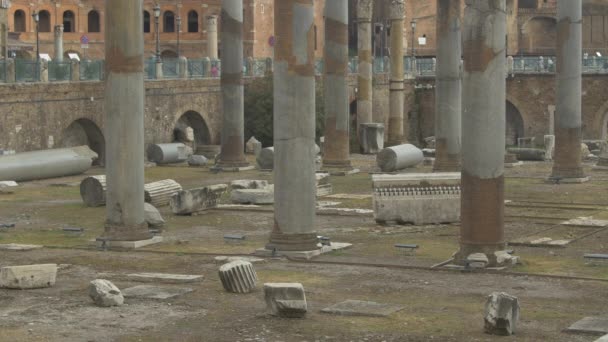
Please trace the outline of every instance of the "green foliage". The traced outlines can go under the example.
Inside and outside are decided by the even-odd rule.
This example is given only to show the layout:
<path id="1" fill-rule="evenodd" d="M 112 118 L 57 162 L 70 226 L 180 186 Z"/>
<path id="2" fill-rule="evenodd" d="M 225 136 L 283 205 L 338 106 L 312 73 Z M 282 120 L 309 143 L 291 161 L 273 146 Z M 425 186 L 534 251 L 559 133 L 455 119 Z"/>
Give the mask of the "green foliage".
<path id="1" fill-rule="evenodd" d="M 245 113 L 245 140 L 247 141 L 250 137 L 254 136 L 266 147 L 273 146 L 273 81 L 272 74 L 263 78 L 257 78 L 245 86 L 245 97 L 244 101 Z M 324 109 L 322 85 L 317 81 L 316 92 L 316 137 L 317 143 L 323 134 L 324 126 Z"/>

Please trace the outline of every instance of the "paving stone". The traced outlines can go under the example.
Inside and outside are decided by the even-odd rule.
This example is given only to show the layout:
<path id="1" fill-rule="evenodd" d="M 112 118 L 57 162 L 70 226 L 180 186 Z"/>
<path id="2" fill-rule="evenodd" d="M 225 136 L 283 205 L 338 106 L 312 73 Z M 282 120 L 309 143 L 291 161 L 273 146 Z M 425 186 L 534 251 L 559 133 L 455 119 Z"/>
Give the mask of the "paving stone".
<path id="1" fill-rule="evenodd" d="M 156 273 L 135 273 L 131 274 L 126 275 L 130 280 L 144 282 L 153 282 L 176 283 L 189 283 L 200 282 L 204 279 L 203 275 L 192 275 L 178 274 Z"/>
<path id="2" fill-rule="evenodd" d="M 586 317 L 576 322 L 566 329 L 566 331 L 574 333 L 579 333 L 601 335 L 608 334 L 608 317 L 596 317 Z"/>
<path id="3" fill-rule="evenodd" d="M 89 296 L 97 306 L 104 307 L 121 306 L 124 302 L 124 298 L 120 290 L 111 282 L 107 280 L 101 279 L 97 279 L 90 282 L 89 289 Z"/>
<path id="4" fill-rule="evenodd" d="M 123 295 L 128 298 L 132 297 L 135 298 L 158 299 L 167 299 L 179 296 L 194 291 L 190 288 L 163 287 L 148 285 L 139 285 L 137 286 L 131 287 L 123 290 Z"/>
<path id="5" fill-rule="evenodd" d="M 0 270 L 0 288 L 21 289 L 31 289 L 51 287 L 55 284 L 57 271 L 57 264 L 40 264 L 38 265 L 12 266 L 2 267 Z"/>
<path id="6" fill-rule="evenodd" d="M 0 250 L 15 251 L 28 251 L 36 249 L 40 249 L 44 247 L 40 245 L 16 244 L 0 244 Z"/>
<path id="7" fill-rule="evenodd" d="M 488 296 L 485 306 L 484 325 L 485 332 L 490 334 L 508 336 L 515 334 L 517 325 L 519 318 L 520 309 L 519 305 L 518 298 L 503 292 L 495 292 Z"/>
<path id="8" fill-rule="evenodd" d="M 581 217 L 573 219 L 563 222 L 562 221 L 562 225 L 574 226 L 591 227 L 608 227 L 608 220 L 600 220 L 594 219 L 590 217 Z"/>
<path id="9" fill-rule="evenodd" d="M 264 286 L 265 299 L 269 313 L 275 316 L 290 318 L 300 318 L 304 317 L 307 311 L 307 304 L 303 285 L 299 283 L 266 283 Z"/>
<path id="10" fill-rule="evenodd" d="M 343 302 L 336 304 L 322 310 L 323 313 L 342 315 L 347 316 L 357 316 L 380 317 L 387 317 L 390 315 L 403 309 L 404 307 L 400 305 L 384 304 L 368 301 L 348 300 Z"/>

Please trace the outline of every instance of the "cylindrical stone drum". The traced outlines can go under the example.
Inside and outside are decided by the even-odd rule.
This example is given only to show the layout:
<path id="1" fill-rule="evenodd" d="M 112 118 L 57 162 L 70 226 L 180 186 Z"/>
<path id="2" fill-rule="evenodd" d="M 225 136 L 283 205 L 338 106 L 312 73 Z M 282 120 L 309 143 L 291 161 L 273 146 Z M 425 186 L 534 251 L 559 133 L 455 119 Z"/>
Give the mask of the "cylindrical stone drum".
<path id="1" fill-rule="evenodd" d="M 272 170 L 274 167 L 274 147 L 270 147 L 262 149 L 256 160 L 258 165 L 261 170 Z"/>
<path id="2" fill-rule="evenodd" d="M 97 207 L 104 206 L 106 202 L 106 175 L 99 175 L 85 178 L 80 185 L 80 193 L 83 201 L 87 207 Z"/>
<path id="3" fill-rule="evenodd" d="M 146 184 L 144 185 L 145 192 L 145 202 L 147 202 L 158 208 L 164 206 L 168 205 L 172 196 L 176 193 L 182 190 L 182 186 L 174 180 L 169 179 L 160 181 Z"/>
<path id="4" fill-rule="evenodd" d="M 87 146 L 80 146 L 78 147 L 46 150 L 27 152 L 4 156 L 0 156 L 0 181 L 28 181 L 33 180 L 68 176 L 80 174 L 88 170 L 91 166 L 93 162 L 99 156 Z"/>
<path id="5" fill-rule="evenodd" d="M 178 163 L 185 162 L 192 153 L 189 147 L 188 147 L 182 143 L 173 143 L 169 144 L 153 144 L 148 147 L 147 153 L 149 161 L 154 162 L 158 164 L 165 164 Z"/>
<path id="6" fill-rule="evenodd" d="M 391 172 L 415 166 L 423 162 L 424 158 L 423 152 L 415 146 L 410 144 L 405 144 L 386 148 L 376 155 L 377 164 L 383 172 Z"/>

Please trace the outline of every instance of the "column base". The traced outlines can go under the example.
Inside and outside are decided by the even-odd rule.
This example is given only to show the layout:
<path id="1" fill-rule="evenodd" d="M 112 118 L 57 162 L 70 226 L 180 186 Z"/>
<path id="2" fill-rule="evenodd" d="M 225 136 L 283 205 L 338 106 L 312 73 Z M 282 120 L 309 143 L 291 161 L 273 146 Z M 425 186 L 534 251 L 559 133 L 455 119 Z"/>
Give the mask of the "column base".
<path id="1" fill-rule="evenodd" d="M 303 251 L 311 251 L 319 249 L 318 244 L 318 237 L 316 233 L 300 234 L 286 234 L 274 231 L 271 234 L 269 243 L 266 245 L 266 249 L 284 252 Z"/>
<path id="2" fill-rule="evenodd" d="M 254 254 L 259 256 L 270 257 L 282 257 L 280 256 L 296 259 L 303 259 L 308 260 L 318 256 L 338 250 L 349 248 L 353 245 L 349 243 L 332 242 L 331 245 L 327 245 L 323 246 L 321 244 L 317 244 L 317 249 L 308 251 L 282 251 L 274 249 L 268 249 L 269 246 L 256 250 Z"/>
<path id="3" fill-rule="evenodd" d="M 147 240 L 153 237 L 148 228 L 148 224 L 144 222 L 136 226 L 120 226 L 107 223 L 106 222 L 104 234 L 98 239 L 108 241 L 134 241 Z"/>
<path id="4" fill-rule="evenodd" d="M 454 264 L 456 265 L 465 266 L 469 264 L 468 257 L 473 254 L 483 254 L 487 257 L 488 261 L 487 267 L 496 267 L 505 266 L 505 262 L 499 259 L 496 252 L 504 252 L 506 247 L 505 243 L 481 245 L 465 244 L 460 244 L 460 249 L 454 256 Z"/>

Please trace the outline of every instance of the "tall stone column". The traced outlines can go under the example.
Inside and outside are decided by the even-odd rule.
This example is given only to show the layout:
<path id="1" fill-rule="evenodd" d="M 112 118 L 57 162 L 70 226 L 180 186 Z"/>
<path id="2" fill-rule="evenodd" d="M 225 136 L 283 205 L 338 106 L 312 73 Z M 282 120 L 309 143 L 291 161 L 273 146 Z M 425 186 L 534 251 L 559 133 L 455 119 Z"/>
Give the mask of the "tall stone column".
<path id="1" fill-rule="evenodd" d="M 222 0 L 222 10 L 221 14 L 222 22 L 221 36 L 222 40 L 222 63 L 221 86 L 223 105 L 223 121 L 221 141 L 221 152 L 219 164 L 219 168 L 236 168 L 248 166 L 244 151 L 244 109 L 243 62 L 243 0 Z"/>
<path id="2" fill-rule="evenodd" d="M 434 171 L 439 172 L 452 172 L 460 170 L 461 136 L 461 98 L 462 94 L 460 65 L 462 52 L 461 37 L 461 23 L 460 0 L 437 0 L 437 18 L 436 22 L 437 38 L 437 54 L 435 100 L 435 121 L 436 155 Z"/>
<path id="3" fill-rule="evenodd" d="M 467 0 L 464 17 L 463 37 L 464 69 L 463 79 L 462 152 L 461 236 L 460 241 L 460 250 L 456 257 L 456 261 L 462 263 L 471 253 L 483 253 L 487 255 L 491 265 L 496 264 L 495 252 L 504 249 L 504 177 L 506 90 L 505 68 L 506 26 L 505 0 Z"/>
<path id="4" fill-rule="evenodd" d="M 325 66 L 324 71 L 325 134 L 325 139 L 323 161 L 323 166 L 328 168 L 351 169 L 349 131 L 350 126 L 348 81 L 348 65 L 349 61 L 348 50 L 348 0 L 333 0 L 325 2 L 325 34 L 324 57 Z"/>
<path id="5" fill-rule="evenodd" d="M 561 182 L 582 182 L 588 180 L 583 171 L 581 151 L 582 135 L 582 62 L 582 0 L 558 0 L 557 54 L 557 98 L 555 118 L 555 151 L 553 168 L 550 179 Z"/>
<path id="6" fill-rule="evenodd" d="M 373 0 L 357 0 L 357 19 L 358 41 L 358 81 L 357 104 L 357 129 L 359 142 L 361 139 L 361 125 L 365 123 L 371 123 L 373 120 L 373 66 L 372 40 L 372 26 Z"/>
<path id="7" fill-rule="evenodd" d="M 218 60 L 218 31 L 217 33 L 218 27 L 218 16 L 214 15 L 210 15 L 206 17 L 207 21 L 207 51 L 208 57 L 212 60 Z"/>
<path id="8" fill-rule="evenodd" d="M 404 0 L 391 0 L 390 9 L 391 32 L 390 39 L 390 66 L 390 86 L 388 144 L 390 146 L 398 145 L 403 143 L 407 140 L 404 134 L 404 75 L 403 52 L 404 51 L 403 34 L 405 9 Z"/>
<path id="9" fill-rule="evenodd" d="M 315 207 L 316 197 L 315 156 L 315 92 L 314 15 L 314 0 L 283 0 L 275 2 L 274 14 L 275 26 L 282 29 L 276 31 L 275 61 L 274 68 L 274 155 L 275 211 L 274 227 L 267 248 L 282 251 L 308 251 L 317 249 L 317 237 L 315 231 Z"/>
<path id="10" fill-rule="evenodd" d="M 63 56 L 64 52 L 63 45 L 63 36 L 64 28 L 62 24 L 60 25 L 55 25 L 54 30 L 54 42 L 55 56 L 54 60 L 58 62 L 63 62 Z"/>
<path id="11" fill-rule="evenodd" d="M 104 238 L 117 241 L 127 241 L 142 240 L 150 238 L 147 225 L 144 219 L 144 85 L 143 60 L 144 56 L 143 17 L 142 1 L 130 0 L 106 0 L 105 25 L 106 29 L 105 40 L 106 83 L 105 88 L 106 158 L 106 180 L 107 184 L 106 203 L 106 211 L 107 217 Z"/>

